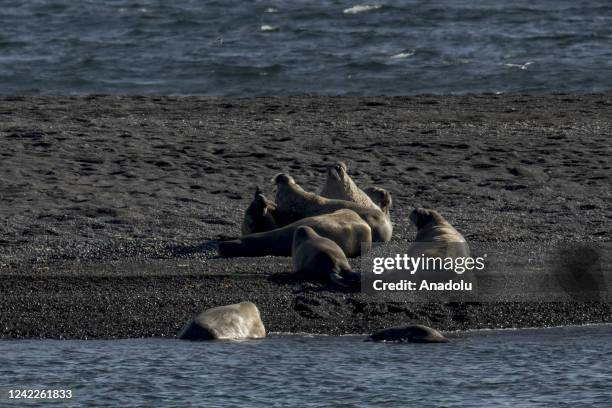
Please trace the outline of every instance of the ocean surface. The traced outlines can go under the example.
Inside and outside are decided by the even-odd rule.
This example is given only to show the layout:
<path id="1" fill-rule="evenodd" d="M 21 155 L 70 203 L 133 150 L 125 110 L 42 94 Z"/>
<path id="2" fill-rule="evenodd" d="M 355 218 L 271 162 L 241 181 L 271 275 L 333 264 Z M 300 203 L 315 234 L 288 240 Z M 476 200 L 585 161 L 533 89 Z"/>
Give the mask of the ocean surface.
<path id="1" fill-rule="evenodd" d="M 4 0 L 0 9 L 0 94 L 82 94 L 86 93 L 227 95 L 244 96 L 314 93 L 340 95 L 358 95 L 490 92 L 603 91 L 612 88 L 612 2 L 567 0 L 487 2 L 476 0 L 420 1 L 296 1 L 180 0 L 170 1 L 148 0 Z"/>
<path id="2" fill-rule="evenodd" d="M 273 335 L 264 340 L 244 342 L 189 342 L 159 339 L 66 341 L 38 340 L 0 342 L 2 368 L 0 405 L 22 406 L 24 402 L 6 400 L 6 390 L 12 388 L 72 389 L 73 399 L 61 401 L 68 406 L 121 406 L 139 407 L 162 406 L 250 407 L 255 406 L 278 407 L 409 407 L 414 406 L 443 407 L 574 407 L 609 406 L 612 396 L 612 325 L 561 328 L 471 332 L 454 334 L 448 344 L 391 344 L 364 342 L 364 336 L 331 337 L 327 336 Z"/>

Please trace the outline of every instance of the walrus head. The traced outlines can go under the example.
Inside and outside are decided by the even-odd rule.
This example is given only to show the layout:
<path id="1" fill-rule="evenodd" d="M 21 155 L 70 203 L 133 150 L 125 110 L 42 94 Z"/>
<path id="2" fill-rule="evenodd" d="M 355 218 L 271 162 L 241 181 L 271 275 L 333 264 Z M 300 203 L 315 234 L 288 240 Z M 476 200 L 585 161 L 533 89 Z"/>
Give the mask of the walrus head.
<path id="1" fill-rule="evenodd" d="M 411 213 L 409 217 L 413 224 L 419 229 L 421 229 L 428 225 L 429 223 L 434 222 L 438 223 L 445 222 L 444 218 L 436 211 L 431 209 L 419 208 L 415 208 Z"/>
<path id="2" fill-rule="evenodd" d="M 327 173 L 329 178 L 335 180 L 342 182 L 347 175 L 348 169 L 347 165 L 343 162 L 339 161 L 334 163 L 327 166 Z"/>
<path id="3" fill-rule="evenodd" d="M 306 240 L 318 237 L 318 235 L 311 227 L 307 226 L 300 226 L 295 230 L 293 238 L 293 245 L 296 247 Z"/>
<path id="4" fill-rule="evenodd" d="M 390 193 L 386 190 L 380 187 L 374 186 L 370 186 L 363 191 L 372 199 L 372 201 L 376 204 L 382 209 L 385 214 L 389 215 L 390 209 L 392 205 L 392 198 Z"/>
<path id="5" fill-rule="evenodd" d="M 272 180 L 273 183 L 277 185 L 281 184 L 285 185 L 290 184 L 295 184 L 295 180 L 290 175 L 283 173 L 278 173 Z"/>

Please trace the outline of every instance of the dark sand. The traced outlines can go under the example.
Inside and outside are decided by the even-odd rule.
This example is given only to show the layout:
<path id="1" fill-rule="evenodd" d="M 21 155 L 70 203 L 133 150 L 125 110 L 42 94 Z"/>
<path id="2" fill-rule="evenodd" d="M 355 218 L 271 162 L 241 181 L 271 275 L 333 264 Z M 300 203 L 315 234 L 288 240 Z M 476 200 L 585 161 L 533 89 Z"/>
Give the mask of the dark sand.
<path id="1" fill-rule="evenodd" d="M 192 315 L 208 307 L 249 299 L 259 306 L 269 332 L 362 333 L 393 324 L 419 322 L 444 330 L 476 328 L 520 327 L 612 322 L 612 311 L 608 303 L 520 303 L 428 305 L 381 302 L 361 294 L 343 293 L 287 280 L 290 258 L 217 259 L 210 240 L 239 236 L 242 215 L 257 183 L 271 196 L 270 178 L 279 171 L 288 171 L 308 190 L 318 190 L 324 181 L 324 162 L 337 159 L 348 161 L 354 179 L 361 185 L 377 184 L 393 193 L 394 242 L 409 242 L 415 234 L 406 218 L 415 205 L 431 206 L 441 212 L 470 240 L 506 243 L 532 241 L 608 241 L 612 230 L 612 94 L 584 95 L 488 95 L 449 97 L 342 98 L 308 97 L 254 99 L 92 96 L 88 97 L 0 97 L 0 338 L 42 337 L 67 338 L 174 336 Z"/>

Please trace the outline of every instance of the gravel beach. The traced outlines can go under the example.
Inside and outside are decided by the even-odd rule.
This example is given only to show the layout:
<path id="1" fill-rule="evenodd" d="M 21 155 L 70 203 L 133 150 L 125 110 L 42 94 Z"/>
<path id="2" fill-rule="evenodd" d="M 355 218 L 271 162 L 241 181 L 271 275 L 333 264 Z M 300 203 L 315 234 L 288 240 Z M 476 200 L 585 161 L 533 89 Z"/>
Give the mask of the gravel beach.
<path id="1" fill-rule="evenodd" d="M 98 96 L 50 97 L 0 97 L 0 338 L 108 338 L 174 336 L 193 315 L 209 307 L 246 300 L 257 303 L 268 331 L 336 334 L 363 333 L 400 323 L 423 323 L 444 331 L 486 328 L 533 327 L 612 322 L 610 303 L 529 303 L 417 304 L 381 301 L 359 293 L 349 293 L 291 280 L 291 258 L 216 259 L 215 240 L 239 237 L 243 213 L 257 184 L 272 198 L 271 178 L 279 172 L 288 172 L 308 191 L 318 191 L 325 181 L 325 163 L 337 160 L 347 161 L 352 178 L 362 187 L 373 184 L 388 189 L 393 196 L 394 243 L 409 243 L 416 234 L 407 217 L 415 205 L 438 209 L 470 241 L 500 243 L 552 241 L 608 242 L 612 233 L 612 94 L 486 95 L 456 96 L 366 97 L 331 97 L 315 96 L 254 98 Z"/>

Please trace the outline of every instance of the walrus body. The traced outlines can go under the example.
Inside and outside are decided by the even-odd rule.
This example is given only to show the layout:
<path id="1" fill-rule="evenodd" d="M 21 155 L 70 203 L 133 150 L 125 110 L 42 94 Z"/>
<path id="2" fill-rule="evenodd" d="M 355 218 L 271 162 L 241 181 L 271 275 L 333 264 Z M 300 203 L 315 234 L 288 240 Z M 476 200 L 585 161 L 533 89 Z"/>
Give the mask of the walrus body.
<path id="1" fill-rule="evenodd" d="M 278 227 L 277 223 L 274 217 L 274 213 L 276 210 L 276 205 L 265 197 L 259 188 L 257 188 L 253 199 L 245 213 L 242 225 L 242 235 L 246 235 L 259 232 L 263 232 L 272 230 Z"/>
<path id="2" fill-rule="evenodd" d="M 441 261 L 437 263 L 433 260 L 426 269 L 422 267 L 413 275 L 428 282 L 446 282 L 450 280 L 457 282 L 471 283 L 470 292 L 431 293 L 439 300 L 446 299 L 461 299 L 475 294 L 477 289 L 476 275 L 473 268 L 469 269 L 465 266 L 466 259 L 470 257 L 469 245 L 463 236 L 435 210 L 419 208 L 412 211 L 410 218 L 418 230 L 414 242 L 408 249 L 408 255 L 412 257 L 423 257 Z M 448 268 L 441 266 L 450 260 Z"/>
<path id="3" fill-rule="evenodd" d="M 262 256 L 272 255 L 279 256 L 291 256 L 293 237 L 296 230 L 302 226 L 311 227 L 318 234 L 335 242 L 348 257 L 360 256 L 362 244 L 366 250 L 371 246 L 372 238 L 371 228 L 357 213 L 351 210 L 343 209 L 332 213 L 304 218 L 286 226 L 271 231 L 247 235 L 237 240 L 218 242 L 218 252 L 221 257 Z"/>
<path id="4" fill-rule="evenodd" d="M 356 203 L 367 208 L 371 208 L 380 209 L 378 205 L 363 191 L 360 189 L 348 174 L 348 168 L 346 164 L 342 162 L 337 162 L 327 167 L 327 178 L 326 183 L 319 196 L 331 199 L 335 199 L 349 201 Z"/>
<path id="5" fill-rule="evenodd" d="M 368 208 L 356 203 L 344 200 L 329 199 L 316 194 L 304 191 L 294 180 L 292 177 L 285 174 L 278 174 L 274 180 L 277 186 L 276 201 L 277 211 L 284 214 L 291 219 L 298 220 L 302 218 L 324 214 L 328 214 L 341 209 L 350 209 L 359 215 L 371 228 L 373 242 L 387 242 L 391 239 L 392 233 L 392 226 L 389 217 L 377 208 Z"/>
<path id="6" fill-rule="evenodd" d="M 411 325 L 407 326 L 394 327 L 380 330 L 372 334 L 368 340 L 375 341 L 400 342 L 425 343 L 441 343 L 448 342 L 448 339 L 435 329 L 421 325 Z"/>
<path id="7" fill-rule="evenodd" d="M 466 257 L 470 255 L 469 247 L 464 237 L 445 219 L 436 211 L 431 209 L 417 208 L 410 215 L 410 219 L 417 228 L 417 234 L 414 241 L 415 245 L 425 249 L 428 244 L 432 244 L 429 251 L 431 255 L 445 256 Z M 443 253 L 436 253 L 443 250 Z"/>
<path id="8" fill-rule="evenodd" d="M 179 335 L 179 339 L 192 340 L 210 340 L 233 339 L 254 339 L 263 338 L 267 335 L 257 307 L 251 302 L 241 302 L 241 303 L 217 307 L 209 309 L 198 315 L 189 323 L 185 327 Z"/>
<path id="9" fill-rule="evenodd" d="M 344 287 L 349 287 L 358 285 L 360 281 L 360 275 L 352 271 L 348 261 L 342 249 L 333 241 L 319 235 L 311 228 L 307 226 L 301 226 L 296 229 L 293 240 L 292 249 L 292 256 L 295 274 L 304 279 L 327 283 L 332 282 Z"/>

